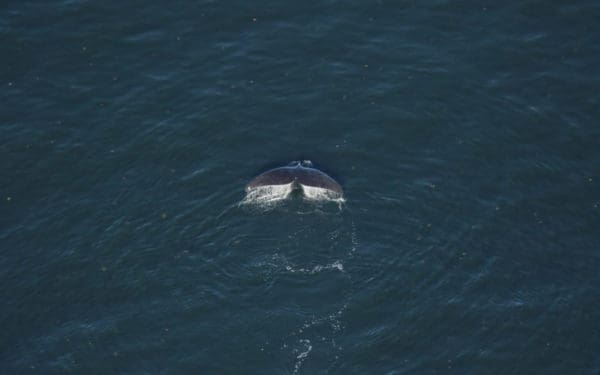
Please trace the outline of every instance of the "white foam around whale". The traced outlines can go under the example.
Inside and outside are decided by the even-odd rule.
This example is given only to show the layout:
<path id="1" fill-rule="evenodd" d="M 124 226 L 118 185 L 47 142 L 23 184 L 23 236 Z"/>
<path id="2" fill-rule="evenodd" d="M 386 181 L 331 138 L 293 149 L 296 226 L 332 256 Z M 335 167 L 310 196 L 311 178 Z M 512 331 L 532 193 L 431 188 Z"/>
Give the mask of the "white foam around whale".
<path id="1" fill-rule="evenodd" d="M 244 202 L 249 203 L 266 204 L 276 202 L 287 198 L 293 190 L 293 182 L 288 184 L 276 185 L 266 185 L 257 187 L 247 192 Z"/>
<path id="2" fill-rule="evenodd" d="M 339 194 L 334 191 L 328 189 L 317 187 L 305 185 L 301 185 L 304 197 L 309 200 L 320 201 L 326 200 L 339 201 L 343 202 L 343 198 Z"/>
<path id="3" fill-rule="evenodd" d="M 242 203 L 248 204 L 269 205 L 287 199 L 294 190 L 298 189 L 298 185 L 293 182 L 288 184 L 274 185 L 265 185 L 256 187 L 248 191 Z M 342 196 L 334 191 L 328 189 L 304 185 L 299 184 L 304 199 L 315 202 L 322 201 L 332 201 L 341 204 L 345 202 Z"/>

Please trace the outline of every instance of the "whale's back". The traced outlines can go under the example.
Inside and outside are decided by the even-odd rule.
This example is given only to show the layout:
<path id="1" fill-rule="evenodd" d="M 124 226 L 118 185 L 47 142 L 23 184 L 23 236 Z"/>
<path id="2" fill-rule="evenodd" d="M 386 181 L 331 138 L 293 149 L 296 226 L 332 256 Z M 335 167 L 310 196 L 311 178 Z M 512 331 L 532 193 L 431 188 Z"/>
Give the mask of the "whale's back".
<path id="1" fill-rule="evenodd" d="M 324 189 L 342 197 L 343 193 L 343 189 L 335 180 L 323 172 L 314 168 L 297 165 L 298 166 L 289 166 L 272 169 L 261 174 L 250 181 L 246 186 L 246 191 L 250 191 L 259 187 L 280 185 L 297 184 L 303 187 Z"/>

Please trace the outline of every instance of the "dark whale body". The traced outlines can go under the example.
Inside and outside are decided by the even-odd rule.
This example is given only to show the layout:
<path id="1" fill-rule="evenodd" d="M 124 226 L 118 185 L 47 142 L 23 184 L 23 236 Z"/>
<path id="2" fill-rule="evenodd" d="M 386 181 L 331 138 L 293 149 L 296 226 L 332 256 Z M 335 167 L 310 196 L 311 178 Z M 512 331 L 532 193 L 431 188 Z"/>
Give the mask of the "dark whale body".
<path id="1" fill-rule="evenodd" d="M 297 163 L 297 165 L 280 167 L 272 169 L 261 174 L 250 181 L 246 186 L 246 191 L 249 192 L 260 187 L 278 185 L 284 185 L 291 184 L 294 186 L 318 188 L 332 192 L 341 197 L 343 193 L 342 187 L 332 178 L 320 170 Z"/>

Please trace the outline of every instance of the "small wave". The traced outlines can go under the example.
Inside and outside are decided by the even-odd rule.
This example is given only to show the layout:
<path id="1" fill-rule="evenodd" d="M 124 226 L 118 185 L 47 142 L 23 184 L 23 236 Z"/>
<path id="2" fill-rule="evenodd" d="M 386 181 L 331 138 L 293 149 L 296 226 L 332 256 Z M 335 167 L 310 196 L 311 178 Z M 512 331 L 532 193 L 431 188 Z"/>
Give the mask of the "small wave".
<path id="1" fill-rule="evenodd" d="M 290 272 L 293 273 L 316 274 L 322 271 L 331 270 L 337 270 L 341 272 L 345 272 L 342 262 L 338 260 L 331 264 L 325 265 L 315 265 L 312 269 L 302 268 L 295 268 L 289 265 L 286 266 L 285 269 Z"/>
<path id="2" fill-rule="evenodd" d="M 305 361 L 312 349 L 313 348 L 309 339 L 300 339 L 300 344 L 304 346 L 304 351 L 300 352 L 296 357 L 297 361 L 294 366 L 294 369 L 293 374 L 297 374 L 301 367 L 303 362 Z"/>

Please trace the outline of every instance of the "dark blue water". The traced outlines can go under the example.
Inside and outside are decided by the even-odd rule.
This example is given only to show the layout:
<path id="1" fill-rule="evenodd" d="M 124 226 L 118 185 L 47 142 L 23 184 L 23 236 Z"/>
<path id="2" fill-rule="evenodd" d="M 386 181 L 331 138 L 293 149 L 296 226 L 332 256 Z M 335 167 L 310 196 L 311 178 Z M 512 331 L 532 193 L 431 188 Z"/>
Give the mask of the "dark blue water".
<path id="1" fill-rule="evenodd" d="M 0 372 L 4 374 L 186 374 L 598 374 L 600 370 L 600 67 L 600 5 L 595 1 L 554 2 L 529 0 L 504 3 L 459 1 L 299 2 L 224 2 L 6 1 L 0 7 L 0 301 Z M 242 204 L 245 183 L 265 169 L 308 158 L 343 184 L 347 203 L 310 203 L 296 197 L 268 209 Z"/>

